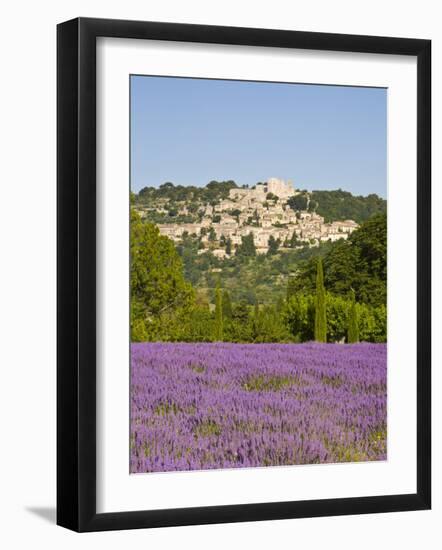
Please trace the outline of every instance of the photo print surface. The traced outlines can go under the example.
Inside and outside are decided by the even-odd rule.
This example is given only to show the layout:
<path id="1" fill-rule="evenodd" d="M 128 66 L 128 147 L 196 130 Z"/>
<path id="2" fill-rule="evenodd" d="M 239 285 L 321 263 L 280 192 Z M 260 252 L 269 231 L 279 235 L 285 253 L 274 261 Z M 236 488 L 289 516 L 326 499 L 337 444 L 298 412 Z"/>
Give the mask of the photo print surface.
<path id="1" fill-rule="evenodd" d="M 130 359 L 130 473 L 139 473 L 378 461 L 387 460 L 387 90 L 383 88 L 145 76 L 130 76 Z"/>

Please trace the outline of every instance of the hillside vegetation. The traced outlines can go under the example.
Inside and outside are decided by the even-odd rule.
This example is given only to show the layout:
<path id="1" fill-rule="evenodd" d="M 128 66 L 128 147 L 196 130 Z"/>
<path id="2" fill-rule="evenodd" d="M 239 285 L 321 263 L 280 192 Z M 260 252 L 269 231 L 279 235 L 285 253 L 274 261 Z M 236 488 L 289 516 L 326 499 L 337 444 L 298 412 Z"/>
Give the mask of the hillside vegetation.
<path id="1" fill-rule="evenodd" d="M 316 211 L 319 215 L 323 216 L 326 222 L 341 220 L 351 219 L 360 224 L 376 214 L 382 213 L 386 213 L 387 204 L 386 200 L 381 198 L 375 194 L 371 194 L 367 196 L 355 196 L 348 192 L 340 189 L 335 191 L 313 191 L 310 198 L 317 204 Z"/>
<path id="2" fill-rule="evenodd" d="M 136 204 L 146 204 L 163 199 L 167 199 L 172 202 L 180 202 L 182 201 L 190 203 L 201 203 L 199 202 L 215 204 L 221 200 L 227 198 L 230 189 L 238 187 L 236 183 L 232 180 L 224 181 L 217 181 L 213 180 L 203 187 L 175 185 L 171 182 L 167 182 L 157 187 L 145 187 L 138 192 L 135 196 Z"/>

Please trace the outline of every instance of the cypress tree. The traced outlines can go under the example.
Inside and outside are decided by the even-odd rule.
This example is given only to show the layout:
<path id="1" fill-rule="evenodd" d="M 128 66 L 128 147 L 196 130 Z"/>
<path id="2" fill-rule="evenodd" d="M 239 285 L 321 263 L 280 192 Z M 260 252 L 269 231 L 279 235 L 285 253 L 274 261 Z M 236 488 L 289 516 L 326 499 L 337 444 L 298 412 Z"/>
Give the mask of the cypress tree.
<path id="1" fill-rule="evenodd" d="M 229 237 L 226 242 L 226 254 L 230 256 L 232 253 L 232 241 L 230 237 Z"/>
<path id="2" fill-rule="evenodd" d="M 359 331 L 357 311 L 356 307 L 355 294 L 354 290 L 352 288 L 351 293 L 351 298 L 350 296 L 351 301 L 349 314 L 348 319 L 348 326 L 347 337 L 348 343 L 355 343 L 359 342 Z"/>
<path id="3" fill-rule="evenodd" d="M 267 256 L 271 256 L 276 254 L 280 245 L 280 240 L 275 238 L 271 235 L 268 241 L 268 247 Z"/>
<path id="4" fill-rule="evenodd" d="M 215 341 L 223 341 L 223 319 L 222 302 L 222 298 L 220 286 L 218 281 L 215 294 L 215 318 L 214 337 Z"/>
<path id="5" fill-rule="evenodd" d="M 223 321 L 226 319 L 231 319 L 233 315 L 232 305 L 229 292 L 226 290 L 224 290 L 222 296 L 222 313 Z"/>
<path id="6" fill-rule="evenodd" d="M 325 294 L 323 270 L 321 257 L 317 262 L 316 286 L 315 307 L 315 327 L 314 334 L 316 342 L 327 342 L 327 328 L 326 313 Z"/>
<path id="7" fill-rule="evenodd" d="M 259 304 L 257 301 L 254 306 L 254 311 L 252 324 L 253 330 L 253 338 L 255 339 L 259 336 L 260 330 L 260 326 L 261 324 Z"/>

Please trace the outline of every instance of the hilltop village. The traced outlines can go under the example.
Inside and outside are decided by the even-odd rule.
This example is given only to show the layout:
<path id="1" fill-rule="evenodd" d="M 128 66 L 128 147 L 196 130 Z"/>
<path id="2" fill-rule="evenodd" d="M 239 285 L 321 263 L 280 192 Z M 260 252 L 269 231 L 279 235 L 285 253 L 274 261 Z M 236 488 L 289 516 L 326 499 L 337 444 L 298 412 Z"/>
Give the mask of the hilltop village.
<path id="1" fill-rule="evenodd" d="M 257 254 L 266 254 L 271 246 L 281 249 L 308 246 L 318 246 L 320 242 L 345 239 L 360 226 L 353 220 L 325 222 L 323 217 L 315 212 L 317 206 L 308 193 L 295 190 L 293 184 L 277 178 L 270 178 L 264 183 L 259 183 L 252 188 L 236 187 L 229 190 L 228 197 L 221 199 L 216 203 L 199 204 L 190 211 L 190 205 L 183 200 L 176 214 L 181 221 L 162 223 L 164 219 L 156 220 L 160 233 L 179 243 L 186 235 L 199 237 L 200 243 L 198 254 L 210 253 L 219 258 L 227 258 L 235 254 L 236 248 L 242 244 L 245 238 L 252 239 Z M 167 213 L 167 199 L 161 203 L 149 207 L 139 205 L 135 207 L 143 218 L 149 219 L 152 210 L 160 216 Z M 303 200 L 297 201 L 297 195 L 302 195 Z"/>

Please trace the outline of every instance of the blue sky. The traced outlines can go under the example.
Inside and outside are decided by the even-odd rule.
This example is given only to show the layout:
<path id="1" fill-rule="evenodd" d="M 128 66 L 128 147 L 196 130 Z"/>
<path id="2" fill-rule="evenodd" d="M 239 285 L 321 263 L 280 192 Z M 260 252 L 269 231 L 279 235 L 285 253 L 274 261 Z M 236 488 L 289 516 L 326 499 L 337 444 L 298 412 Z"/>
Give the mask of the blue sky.
<path id="1" fill-rule="evenodd" d="M 292 180 L 297 189 L 343 189 L 359 195 L 375 193 L 386 198 L 386 163 L 387 159 L 386 128 L 387 89 L 292 84 L 139 76 L 131 76 L 131 189 L 137 191 L 146 186 L 158 186 L 167 181 L 177 184 L 203 186 L 212 180 L 235 180 L 238 185 L 247 184 L 252 185 L 273 176 Z"/>

